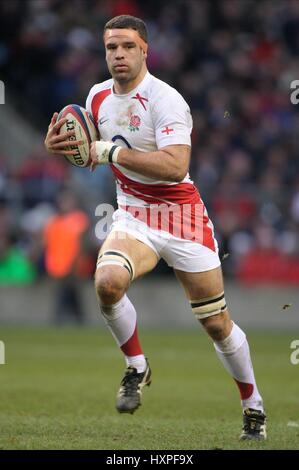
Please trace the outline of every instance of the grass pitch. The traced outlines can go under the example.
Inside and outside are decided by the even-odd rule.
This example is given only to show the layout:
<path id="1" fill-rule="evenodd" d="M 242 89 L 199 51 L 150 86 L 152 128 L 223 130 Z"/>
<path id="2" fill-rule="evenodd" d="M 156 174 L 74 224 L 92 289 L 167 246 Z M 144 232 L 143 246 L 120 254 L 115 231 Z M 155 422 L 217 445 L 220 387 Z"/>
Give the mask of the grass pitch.
<path id="1" fill-rule="evenodd" d="M 226 371 L 222 367 L 207 336 L 198 329 L 187 331 L 144 331 L 140 334 L 144 350 L 149 358 L 153 374 L 152 386 L 144 388 L 142 407 L 133 415 L 119 415 L 114 408 L 115 397 L 124 369 L 123 359 L 110 334 L 105 330 L 98 328 L 29 328 L 0 327 L 0 340 L 4 341 L 6 350 L 6 365 L 0 365 L 0 449 L 103 449 L 128 450 L 238 449 L 299 449 L 299 416 L 298 397 L 299 367 L 290 363 L 290 342 L 299 337 L 299 333 L 247 332 L 251 347 L 257 380 L 265 401 L 268 418 L 268 440 L 264 443 L 240 443 L 238 439 L 242 420 L 238 390 Z"/>

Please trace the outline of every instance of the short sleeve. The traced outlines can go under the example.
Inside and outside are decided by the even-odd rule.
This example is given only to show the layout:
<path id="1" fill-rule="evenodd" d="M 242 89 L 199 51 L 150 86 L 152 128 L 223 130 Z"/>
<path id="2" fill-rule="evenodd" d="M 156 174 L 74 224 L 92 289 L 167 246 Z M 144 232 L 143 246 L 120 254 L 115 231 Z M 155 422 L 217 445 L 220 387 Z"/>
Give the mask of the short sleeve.
<path id="1" fill-rule="evenodd" d="M 191 146 L 192 118 L 189 106 L 180 94 L 173 88 L 168 87 L 166 88 L 161 88 L 155 98 L 153 105 L 153 119 L 157 148 L 160 149 L 166 146 L 171 145 L 183 144 Z"/>
<path id="2" fill-rule="evenodd" d="M 92 111 L 91 104 L 94 93 L 93 92 L 94 87 L 92 87 L 86 99 L 85 109 L 92 115 Z"/>

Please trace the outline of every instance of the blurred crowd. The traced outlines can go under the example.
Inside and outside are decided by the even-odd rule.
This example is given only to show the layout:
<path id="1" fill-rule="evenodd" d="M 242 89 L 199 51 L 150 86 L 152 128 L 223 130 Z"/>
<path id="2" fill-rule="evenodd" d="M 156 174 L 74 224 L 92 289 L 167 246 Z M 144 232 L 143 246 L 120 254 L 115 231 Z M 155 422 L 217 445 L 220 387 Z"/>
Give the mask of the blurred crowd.
<path id="1" fill-rule="evenodd" d="M 15 108 L 45 135 L 51 114 L 70 103 L 84 104 L 91 85 L 108 78 L 101 35 L 102 29 L 107 20 L 119 14 L 130 14 L 142 17 L 147 24 L 150 42 L 148 64 L 150 72 L 178 89 L 190 106 L 194 121 L 191 175 L 203 198 L 214 223 L 226 274 L 245 282 L 299 284 L 299 106 L 290 102 L 291 82 L 299 79 L 299 0 L 178 0 L 141 2 L 134 0 L 5 0 L 0 2 L 0 76 L 13 91 Z M 97 204 L 104 201 L 115 205 L 113 179 L 106 169 L 97 170 L 96 175 L 84 170 L 75 170 L 61 159 L 47 157 L 41 149 L 13 169 L 9 165 L 10 155 L 0 155 L 0 283 L 9 282 L 8 273 L 19 259 L 20 271 L 11 275 L 11 282 L 31 282 L 47 271 L 45 256 L 45 228 L 53 216 L 59 214 L 58 194 L 66 188 L 77 196 L 77 208 L 88 216 L 92 228 L 96 222 L 94 211 Z M 86 251 L 91 261 L 83 263 L 82 276 L 91 276 L 98 243 L 95 236 L 89 234 Z M 88 188 L 88 194 L 81 201 L 79 188 Z"/>

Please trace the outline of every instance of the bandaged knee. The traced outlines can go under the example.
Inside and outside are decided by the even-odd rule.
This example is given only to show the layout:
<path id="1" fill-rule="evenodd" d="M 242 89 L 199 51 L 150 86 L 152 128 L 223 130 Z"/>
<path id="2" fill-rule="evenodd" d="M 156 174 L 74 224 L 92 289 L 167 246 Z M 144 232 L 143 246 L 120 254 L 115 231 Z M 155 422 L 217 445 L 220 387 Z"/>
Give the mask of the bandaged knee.
<path id="1" fill-rule="evenodd" d="M 124 267 L 128 272 L 130 276 L 131 282 L 134 278 L 135 274 L 134 264 L 128 255 L 119 250 L 108 250 L 100 254 L 99 254 L 97 262 L 97 269 L 98 269 L 104 266 L 113 265 Z"/>
<path id="2" fill-rule="evenodd" d="M 222 313 L 226 310 L 226 303 L 224 295 L 224 292 L 221 293 L 214 296 L 205 298 L 198 300 L 191 300 L 190 303 L 193 312 L 195 316 L 198 320 L 202 320 L 209 317 Z"/>

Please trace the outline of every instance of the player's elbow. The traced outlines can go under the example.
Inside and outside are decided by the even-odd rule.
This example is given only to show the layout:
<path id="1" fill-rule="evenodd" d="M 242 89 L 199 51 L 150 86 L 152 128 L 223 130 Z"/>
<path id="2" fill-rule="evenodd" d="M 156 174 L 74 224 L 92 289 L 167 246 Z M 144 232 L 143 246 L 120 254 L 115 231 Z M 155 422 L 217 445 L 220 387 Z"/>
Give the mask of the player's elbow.
<path id="1" fill-rule="evenodd" d="M 179 182 L 184 180 L 184 179 L 188 173 L 188 167 L 187 169 L 182 172 L 181 172 L 179 176 L 180 176 Z"/>
<path id="2" fill-rule="evenodd" d="M 173 173 L 173 177 L 172 181 L 175 182 L 181 182 L 186 176 L 188 172 L 188 168 L 185 168 L 179 167 L 175 169 Z"/>
<path id="3" fill-rule="evenodd" d="M 190 151 L 183 153 L 181 148 L 179 152 L 175 152 L 177 153 L 167 151 L 166 153 L 171 156 L 170 160 L 168 156 L 168 168 L 169 176 L 168 180 L 174 182 L 180 182 L 184 179 L 188 172 L 189 166 L 189 159 Z"/>
<path id="4" fill-rule="evenodd" d="M 174 179 L 173 181 L 177 182 L 181 182 L 186 176 L 188 172 L 189 166 L 189 158 L 185 158 L 181 155 L 180 154 L 180 158 L 176 158 L 174 164 L 173 171 L 174 175 Z"/>
<path id="5" fill-rule="evenodd" d="M 182 182 L 182 181 L 184 178 L 185 177 L 179 174 L 176 174 L 167 179 L 170 181 L 175 183 L 179 183 Z"/>

